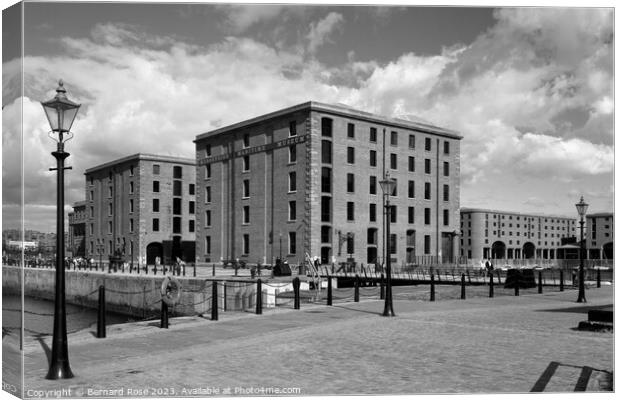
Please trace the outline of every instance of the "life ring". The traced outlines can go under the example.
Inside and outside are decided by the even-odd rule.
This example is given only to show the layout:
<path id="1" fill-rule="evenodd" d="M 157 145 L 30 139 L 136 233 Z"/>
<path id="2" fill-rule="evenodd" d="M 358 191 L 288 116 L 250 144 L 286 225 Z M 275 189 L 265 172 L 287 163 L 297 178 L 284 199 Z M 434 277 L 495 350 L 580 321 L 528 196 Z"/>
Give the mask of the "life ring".
<path id="1" fill-rule="evenodd" d="M 176 304 L 179 300 L 181 295 L 181 291 L 182 287 L 178 280 L 174 277 L 166 276 L 162 282 L 161 291 L 162 300 L 168 305 L 172 305 Z"/>

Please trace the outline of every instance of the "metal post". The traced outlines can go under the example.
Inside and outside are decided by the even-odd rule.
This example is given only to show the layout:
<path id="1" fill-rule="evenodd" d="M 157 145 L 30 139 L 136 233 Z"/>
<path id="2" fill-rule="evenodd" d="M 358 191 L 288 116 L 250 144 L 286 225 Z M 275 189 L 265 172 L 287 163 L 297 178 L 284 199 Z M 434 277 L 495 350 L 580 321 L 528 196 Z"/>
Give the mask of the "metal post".
<path id="1" fill-rule="evenodd" d="M 463 273 L 461 276 L 461 299 L 466 299 L 465 279 L 465 274 Z"/>
<path id="2" fill-rule="evenodd" d="M 519 282 L 518 279 L 516 283 L 515 281 L 514 294 L 515 296 L 519 296 Z"/>
<path id="3" fill-rule="evenodd" d="M 213 263 L 212 266 L 212 276 L 215 276 L 216 272 L 215 274 L 215 263 Z"/>
<path id="4" fill-rule="evenodd" d="M 386 224 L 385 222 L 386 230 L 386 272 L 387 276 L 386 285 L 386 291 L 384 307 L 383 316 L 395 316 L 393 308 L 392 294 L 391 275 L 391 249 L 390 236 L 391 214 L 391 209 L 389 199 L 387 196 L 386 203 Z"/>
<path id="5" fill-rule="evenodd" d="M 538 293 L 541 294 L 543 293 L 543 288 L 542 275 L 542 271 L 539 271 L 538 278 Z"/>
<path id="6" fill-rule="evenodd" d="M 359 294 L 360 280 L 359 275 L 356 275 L 354 282 L 354 302 L 359 302 Z"/>
<path id="7" fill-rule="evenodd" d="M 601 286 L 601 278 L 600 269 L 597 269 L 597 274 L 596 278 L 597 284 L 597 288 L 600 288 Z"/>
<path id="8" fill-rule="evenodd" d="M 586 302 L 585 294 L 584 269 L 584 261 L 583 257 L 584 249 L 584 236 L 583 238 L 584 223 L 583 214 L 580 217 L 580 234 L 581 238 L 580 247 L 580 256 L 579 279 L 579 290 L 577 303 Z"/>
<path id="9" fill-rule="evenodd" d="M 328 285 L 327 291 L 328 289 L 327 298 L 327 304 L 328 306 L 332 306 L 332 280 L 330 276 L 328 276 L 328 281 L 327 285 Z"/>
<path id="10" fill-rule="evenodd" d="M 494 275 L 490 274 L 489 289 L 489 298 L 493 298 L 494 296 L 494 287 L 493 276 Z"/>
<path id="11" fill-rule="evenodd" d="M 64 259 L 65 255 L 64 234 L 64 161 L 69 155 L 64 149 L 64 145 L 62 141 L 62 133 L 60 133 L 60 140 L 57 146 L 57 151 L 51 153 L 57 160 L 57 207 L 56 256 L 55 293 L 54 325 L 53 330 L 52 351 L 49 369 L 46 379 L 65 379 L 72 378 L 73 374 L 69 365 L 66 317 L 65 288 L 65 268 Z"/>
<path id="12" fill-rule="evenodd" d="M 381 300 L 385 299 L 385 288 L 384 279 L 384 275 L 385 274 L 381 273 L 380 284 L 380 298 Z"/>
<path id="13" fill-rule="evenodd" d="M 105 319 L 106 315 L 105 304 L 105 289 L 104 285 L 99 285 L 98 309 L 98 314 L 97 333 L 96 338 L 106 338 L 106 323 Z"/>
<path id="14" fill-rule="evenodd" d="M 300 280 L 297 276 L 293 279 L 294 299 L 294 309 L 300 309 Z"/>
<path id="15" fill-rule="evenodd" d="M 559 277 L 560 282 L 560 286 L 559 290 L 562 291 L 564 291 L 564 278 L 563 269 L 560 269 L 560 279 Z"/>
<path id="16" fill-rule="evenodd" d="M 168 306 L 162 299 L 161 306 L 161 317 L 160 328 L 163 328 L 168 329 L 169 326 L 168 321 Z"/>
<path id="17" fill-rule="evenodd" d="M 430 301 L 435 301 L 435 283 L 434 274 L 431 274 L 431 278 L 430 295 Z"/>
<path id="18" fill-rule="evenodd" d="M 213 281 L 212 284 L 212 297 L 211 316 L 211 320 L 213 321 L 217 321 L 218 319 L 218 298 L 217 281 Z"/>
<path id="19" fill-rule="evenodd" d="M 257 290 L 256 296 L 257 294 L 256 303 L 256 314 L 258 315 L 262 314 L 262 283 L 261 278 L 257 279 L 257 287 L 256 292 Z"/>

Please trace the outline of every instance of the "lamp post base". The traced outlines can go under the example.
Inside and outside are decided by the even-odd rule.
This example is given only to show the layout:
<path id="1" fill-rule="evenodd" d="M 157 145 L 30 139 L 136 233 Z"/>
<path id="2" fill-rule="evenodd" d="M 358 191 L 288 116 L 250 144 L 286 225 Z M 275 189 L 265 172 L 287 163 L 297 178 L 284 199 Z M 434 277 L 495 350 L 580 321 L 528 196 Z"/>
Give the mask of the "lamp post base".
<path id="1" fill-rule="evenodd" d="M 45 378 L 51 380 L 64 379 L 69 379 L 74 377 L 74 376 L 70 368 L 68 360 L 60 362 L 53 362 Z"/>

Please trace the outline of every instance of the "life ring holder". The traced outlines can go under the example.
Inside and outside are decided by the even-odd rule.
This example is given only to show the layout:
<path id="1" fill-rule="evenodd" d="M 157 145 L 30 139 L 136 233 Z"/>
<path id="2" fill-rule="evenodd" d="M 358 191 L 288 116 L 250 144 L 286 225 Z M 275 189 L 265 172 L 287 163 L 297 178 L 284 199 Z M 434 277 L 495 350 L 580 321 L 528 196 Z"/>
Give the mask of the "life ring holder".
<path id="1" fill-rule="evenodd" d="M 174 277 L 166 276 L 162 283 L 161 290 L 161 294 L 162 300 L 168 305 L 172 306 L 176 304 L 179 300 L 181 295 L 181 291 L 182 287 L 179 281 Z"/>

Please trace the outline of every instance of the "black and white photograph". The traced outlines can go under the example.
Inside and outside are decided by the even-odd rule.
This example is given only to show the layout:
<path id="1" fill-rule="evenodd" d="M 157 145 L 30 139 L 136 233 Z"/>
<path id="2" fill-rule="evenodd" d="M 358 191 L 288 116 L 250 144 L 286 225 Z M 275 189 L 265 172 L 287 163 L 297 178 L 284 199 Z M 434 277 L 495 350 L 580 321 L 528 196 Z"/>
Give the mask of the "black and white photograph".
<path id="1" fill-rule="evenodd" d="M 527 396 L 590 394 L 611 399 L 614 393 L 614 89 L 615 9 L 612 2 L 575 5 L 533 4 L 290 3 L 27 1 L 2 3 L 2 389 L 7 398 L 42 399 L 305 397 L 368 396 L 520 395 Z"/>

